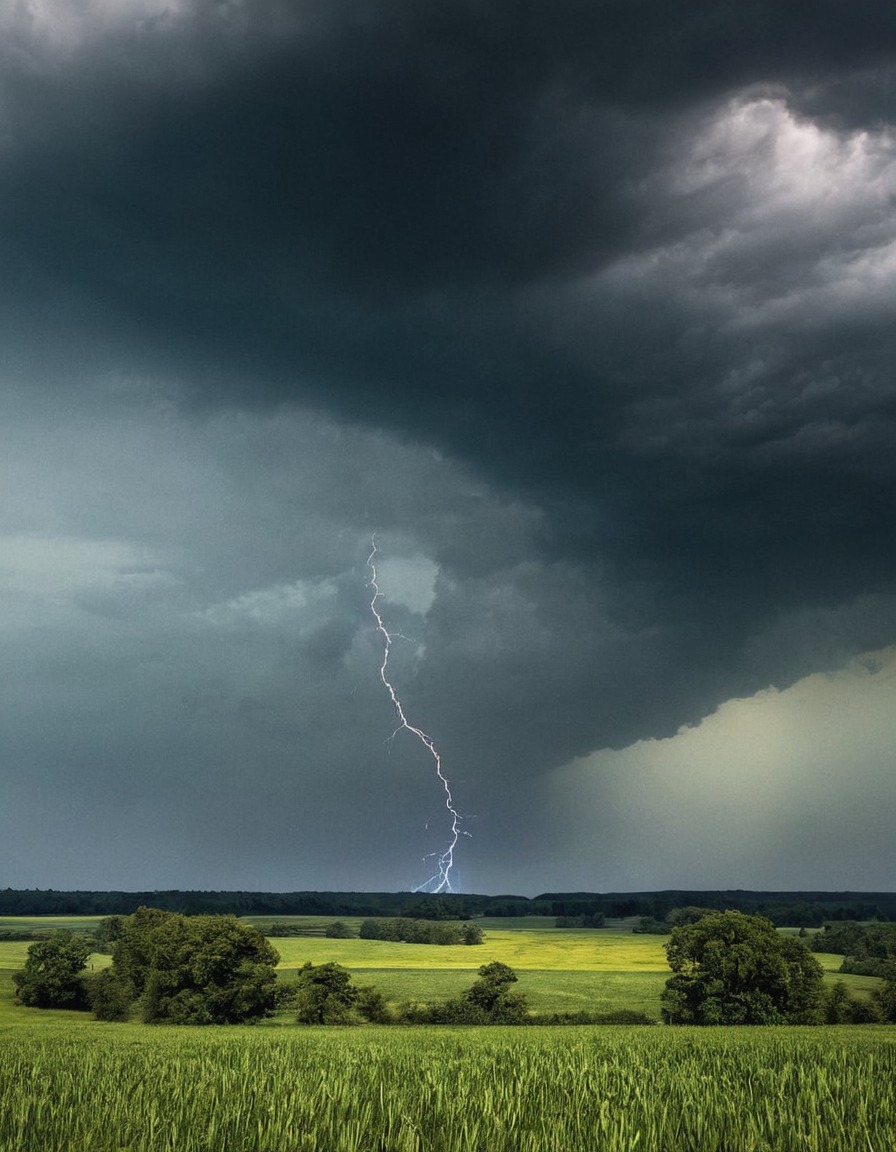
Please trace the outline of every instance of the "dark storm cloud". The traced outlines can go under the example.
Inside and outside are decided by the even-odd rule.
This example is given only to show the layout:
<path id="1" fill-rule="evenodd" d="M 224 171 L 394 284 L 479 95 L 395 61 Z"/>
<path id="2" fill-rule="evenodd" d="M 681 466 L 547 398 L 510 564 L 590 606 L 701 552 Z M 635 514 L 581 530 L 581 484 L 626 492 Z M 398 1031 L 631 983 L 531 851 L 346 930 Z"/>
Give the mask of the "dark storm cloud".
<path id="1" fill-rule="evenodd" d="M 0 45 L 0 326 L 6 382 L 27 395 L 28 418 L 79 429 L 50 437 L 53 483 L 38 470 L 7 513 L 13 534 L 60 523 L 68 534 L 131 548 L 90 556 L 105 577 L 83 581 L 81 552 L 64 552 L 73 583 L 64 598 L 115 640 L 137 613 L 140 651 L 154 651 L 192 703 L 161 759 L 185 765 L 189 748 L 207 785 L 216 754 L 229 781 L 255 750 L 279 803 L 284 750 L 297 744 L 341 784 L 362 759 L 378 702 L 359 703 L 355 737 L 332 723 L 371 655 L 358 554 L 375 528 L 407 555 L 423 554 L 440 569 L 431 610 L 406 621 L 423 654 L 405 666 L 410 701 L 468 770 L 470 794 L 494 800 L 517 774 L 536 775 L 597 747 L 673 733 L 730 697 L 794 678 L 896 638 L 894 443 L 896 436 L 896 151 L 891 94 L 896 75 L 896 14 L 891 3 L 574 2 L 173 3 L 71 7 L 33 0 L 5 18 Z M 112 454 L 134 481 L 117 487 L 96 463 L 98 430 L 120 423 L 132 392 L 136 434 Z M 130 647 L 97 665 L 97 700 L 119 682 Z M 171 613 L 189 604 L 195 660 L 175 640 Z M 323 769 L 308 779 L 309 806 L 327 804 Z M 158 679 L 153 716 L 178 713 Z M 369 844 L 360 805 L 351 832 Z"/>

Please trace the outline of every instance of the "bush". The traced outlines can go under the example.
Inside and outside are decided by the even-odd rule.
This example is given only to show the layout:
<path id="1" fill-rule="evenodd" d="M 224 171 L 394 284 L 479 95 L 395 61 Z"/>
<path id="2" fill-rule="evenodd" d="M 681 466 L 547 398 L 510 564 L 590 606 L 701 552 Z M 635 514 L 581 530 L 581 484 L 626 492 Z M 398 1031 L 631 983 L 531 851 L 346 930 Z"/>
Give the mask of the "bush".
<path id="1" fill-rule="evenodd" d="M 623 1009 L 602 1013 L 596 1013 L 583 1010 L 571 1013 L 553 1013 L 530 1017 L 527 1022 L 536 1025 L 656 1025 L 657 1021 L 643 1012 Z"/>
<path id="2" fill-rule="evenodd" d="M 396 1022 L 394 1015 L 390 1010 L 381 992 L 372 986 L 362 986 L 357 988 L 357 998 L 355 1002 L 355 1006 L 358 1013 L 363 1019 L 371 1023 L 384 1024 Z"/>

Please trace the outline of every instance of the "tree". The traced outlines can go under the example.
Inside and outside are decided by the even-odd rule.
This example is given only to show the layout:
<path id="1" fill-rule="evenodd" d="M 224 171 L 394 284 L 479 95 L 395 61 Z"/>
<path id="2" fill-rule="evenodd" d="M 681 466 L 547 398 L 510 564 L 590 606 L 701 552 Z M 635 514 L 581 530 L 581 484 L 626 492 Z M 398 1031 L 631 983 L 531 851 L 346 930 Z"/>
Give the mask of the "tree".
<path id="1" fill-rule="evenodd" d="M 299 1023 L 314 1024 L 339 1024 L 351 1022 L 352 1009 L 358 999 L 359 992 L 352 984 L 350 975 L 339 963 L 330 962 L 316 966 L 307 961 L 298 974 L 298 986 L 295 1001 L 297 1010 L 296 1017 Z"/>
<path id="2" fill-rule="evenodd" d="M 877 999 L 860 999 L 852 995 L 846 985 L 842 981 L 838 981 L 830 988 L 825 990 L 822 1000 L 822 1013 L 824 1022 L 828 1024 L 855 1024 L 880 1023 L 884 1017 L 883 1005 Z"/>
<path id="3" fill-rule="evenodd" d="M 463 944 L 470 946 L 481 945 L 484 941 L 484 934 L 482 928 L 478 925 L 468 921 L 463 927 Z"/>
<path id="4" fill-rule="evenodd" d="M 111 969 L 87 982 L 91 1006 L 100 1020 L 126 1019 L 136 1001 L 144 1021 L 195 1024 L 218 1024 L 242 1022 L 270 1014 L 275 1005 L 277 952 L 257 929 L 230 916 L 208 915 L 188 917 L 161 909 L 142 907 L 130 916 L 120 918 L 114 937 Z"/>
<path id="5" fill-rule="evenodd" d="M 359 986 L 357 990 L 357 996 L 355 1007 L 359 1015 L 368 1022 L 381 1024 L 393 1022 L 393 1015 L 382 993 L 373 986 Z"/>
<path id="6" fill-rule="evenodd" d="M 153 964 L 155 934 L 165 923 L 177 918 L 177 914 L 163 909 L 141 906 L 131 916 L 121 917 L 115 930 L 112 945 L 113 971 L 116 979 L 132 1000 L 142 996 Z"/>
<path id="7" fill-rule="evenodd" d="M 275 1006 L 277 952 L 257 929 L 230 916 L 207 915 L 191 917 L 172 915 L 152 930 L 150 941 L 150 962 L 142 997 L 143 1019 L 147 1022 L 167 1021 L 172 1023 L 215 1024 L 236 1023 L 269 1015 Z"/>
<path id="8" fill-rule="evenodd" d="M 667 925 L 671 928 L 678 927 L 698 922 L 707 916 L 719 914 L 715 909 L 690 905 L 672 908 L 665 917 Z"/>
<path id="9" fill-rule="evenodd" d="M 18 999 L 24 1006 L 42 1008 L 86 1008 L 86 997 L 82 977 L 91 948 L 85 939 L 68 930 L 59 929 L 49 934 L 46 938 L 34 943 L 29 947 L 24 967 L 12 976 Z"/>
<path id="10" fill-rule="evenodd" d="M 480 926 L 467 922 L 461 923 L 400 917 L 398 918 L 365 919 L 360 925 L 359 934 L 360 938 L 436 945 L 481 944 L 485 938 Z"/>
<path id="11" fill-rule="evenodd" d="M 508 966 L 500 962 L 493 962 L 479 967 L 479 979 L 463 995 L 461 999 L 483 1013 L 489 1023 L 517 1022 L 527 1017 L 527 1003 L 524 995 L 510 991 L 510 986 L 518 980 L 516 973 Z"/>
<path id="12" fill-rule="evenodd" d="M 674 928 L 665 949 L 674 975 L 667 982 L 661 998 L 663 1020 L 673 1024 L 756 1024 L 817 1023 L 821 1017 L 822 975 L 821 965 L 798 938 L 781 936 L 767 918 L 726 910 Z"/>
<path id="13" fill-rule="evenodd" d="M 100 953 L 107 954 L 111 953 L 115 942 L 121 934 L 124 917 L 119 914 L 102 918 L 93 934 L 94 950 Z"/>

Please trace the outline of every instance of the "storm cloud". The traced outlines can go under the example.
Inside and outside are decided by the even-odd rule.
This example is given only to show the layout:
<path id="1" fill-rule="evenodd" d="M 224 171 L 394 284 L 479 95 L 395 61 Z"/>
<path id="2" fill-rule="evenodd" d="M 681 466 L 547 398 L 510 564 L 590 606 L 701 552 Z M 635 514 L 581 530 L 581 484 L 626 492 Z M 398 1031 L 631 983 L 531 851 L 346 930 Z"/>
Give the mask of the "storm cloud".
<path id="1" fill-rule="evenodd" d="M 438 740 L 468 832 L 459 854 L 459 884 L 480 890 L 715 885 L 721 841 L 701 872 L 673 846 L 681 840 L 677 818 L 665 837 L 635 783 L 666 797 L 668 781 L 650 775 L 655 742 L 683 740 L 680 730 L 727 733 L 730 762 L 767 797 L 766 770 L 736 754 L 735 701 L 752 699 L 773 724 L 769 691 L 798 693 L 825 673 L 882 692 L 848 662 L 896 643 L 896 13 L 883 1 L 842 5 L 719 2 L 20 2 L 0 12 L 0 382 L 3 422 L 2 878 L 14 886 L 411 887 L 418 861 L 441 843 L 439 795 L 417 748 L 389 738 L 393 725 L 369 608 L 368 551 L 377 532 L 397 679 L 410 715 Z M 810 885 L 841 803 L 810 802 L 813 787 L 785 747 L 775 769 L 794 786 L 776 791 L 775 816 L 786 828 L 811 826 L 798 867 L 784 837 L 764 846 L 766 887 Z M 641 861 L 622 866 L 588 841 L 614 812 L 653 833 Z M 862 803 L 881 790 L 880 750 L 890 739 L 875 708 L 877 739 L 842 766 Z M 884 888 L 893 862 L 883 833 L 841 884 Z M 714 782 L 671 755 L 684 818 L 695 781 Z M 845 859 L 860 818 L 842 820 Z M 726 788 L 725 738 L 715 743 Z"/>

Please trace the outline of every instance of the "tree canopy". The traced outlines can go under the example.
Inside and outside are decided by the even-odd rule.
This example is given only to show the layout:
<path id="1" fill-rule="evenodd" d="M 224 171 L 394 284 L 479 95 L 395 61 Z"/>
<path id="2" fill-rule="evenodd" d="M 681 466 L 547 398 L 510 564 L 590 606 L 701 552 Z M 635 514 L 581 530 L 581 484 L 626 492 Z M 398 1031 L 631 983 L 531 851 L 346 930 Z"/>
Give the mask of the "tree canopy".
<path id="1" fill-rule="evenodd" d="M 359 996 L 359 990 L 352 986 L 350 973 L 337 963 L 329 962 L 316 966 L 307 961 L 298 973 L 298 985 L 296 993 L 296 1017 L 299 1023 L 316 1024 L 337 1024 L 351 1022 L 352 1010 Z"/>
<path id="2" fill-rule="evenodd" d="M 12 977 L 18 999 L 24 1006 L 42 1008 L 84 1008 L 85 995 L 82 977 L 90 951 L 90 946 L 83 936 L 79 936 L 68 930 L 61 929 L 52 932 L 45 938 L 29 946 L 25 966 Z"/>
<path id="3" fill-rule="evenodd" d="M 235 1023 L 268 1015 L 274 1008 L 278 953 L 257 929 L 230 916 L 203 915 L 190 917 L 158 909 L 142 907 L 131 916 L 122 918 L 115 933 L 111 969 L 90 981 L 91 1006 L 102 1019 L 121 1019 L 136 1001 L 144 1021 L 201 1024 Z"/>
<path id="4" fill-rule="evenodd" d="M 674 975 L 667 981 L 662 997 L 662 1016 L 668 1024 L 759 1024 L 816 1023 L 819 1019 L 822 985 L 822 967 L 799 939 L 779 934 L 770 920 L 736 911 L 713 914 L 675 928 L 665 949 Z"/>

